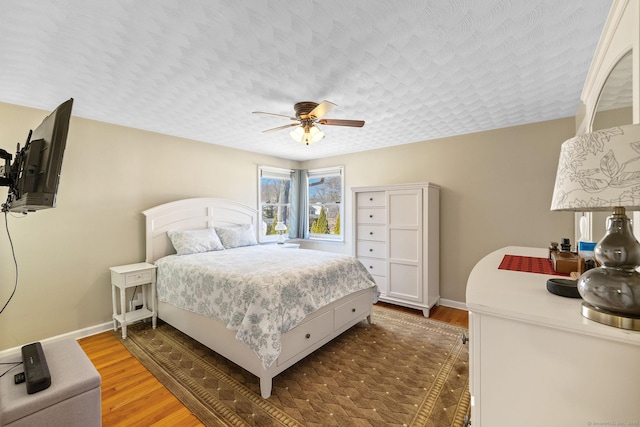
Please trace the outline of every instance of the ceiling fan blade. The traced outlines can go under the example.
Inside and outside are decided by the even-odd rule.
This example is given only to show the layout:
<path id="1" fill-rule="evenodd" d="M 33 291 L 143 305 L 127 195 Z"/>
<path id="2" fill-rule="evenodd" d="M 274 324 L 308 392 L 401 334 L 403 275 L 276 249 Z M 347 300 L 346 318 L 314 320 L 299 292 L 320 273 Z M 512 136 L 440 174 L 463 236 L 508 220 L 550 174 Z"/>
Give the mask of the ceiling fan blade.
<path id="1" fill-rule="evenodd" d="M 330 119 L 323 119 L 318 121 L 318 123 L 325 125 L 347 126 L 354 127 L 363 127 L 365 123 L 365 121 L 361 120 L 352 120 Z"/>
<path id="2" fill-rule="evenodd" d="M 294 117 L 289 116 L 280 114 L 272 113 L 258 111 L 254 111 L 253 114 L 260 114 L 274 116 L 279 117 L 283 117 L 288 119 L 297 121 L 298 119 Z"/>
<path id="3" fill-rule="evenodd" d="M 325 100 L 319 104 L 307 115 L 312 116 L 319 118 L 323 116 L 329 112 L 337 107 L 337 105 Z"/>
<path id="4" fill-rule="evenodd" d="M 299 123 L 291 123 L 293 124 L 289 124 L 274 128 L 262 131 L 262 133 L 268 133 L 277 131 L 291 127 L 295 126 L 299 126 Z"/>

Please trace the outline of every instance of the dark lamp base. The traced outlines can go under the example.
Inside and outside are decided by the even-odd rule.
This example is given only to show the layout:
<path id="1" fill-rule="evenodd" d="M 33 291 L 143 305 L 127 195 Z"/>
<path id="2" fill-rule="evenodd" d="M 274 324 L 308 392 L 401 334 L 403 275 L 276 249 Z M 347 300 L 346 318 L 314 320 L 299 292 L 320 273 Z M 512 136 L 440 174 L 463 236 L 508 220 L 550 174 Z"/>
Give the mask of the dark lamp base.
<path id="1" fill-rule="evenodd" d="M 598 308 L 586 302 L 583 302 L 581 310 L 583 316 L 589 319 L 606 325 L 629 330 L 640 331 L 640 316 L 623 315 Z"/>

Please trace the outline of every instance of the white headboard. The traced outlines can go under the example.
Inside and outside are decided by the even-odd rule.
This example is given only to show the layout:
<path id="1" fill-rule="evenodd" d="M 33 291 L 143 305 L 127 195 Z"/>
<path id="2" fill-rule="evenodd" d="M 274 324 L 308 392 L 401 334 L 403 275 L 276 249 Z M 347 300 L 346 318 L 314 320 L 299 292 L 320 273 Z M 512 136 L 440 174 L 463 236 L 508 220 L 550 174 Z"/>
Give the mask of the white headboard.
<path id="1" fill-rule="evenodd" d="M 146 217 L 146 262 L 153 263 L 160 258 L 175 252 L 166 232 L 170 230 L 191 230 L 204 229 L 216 226 L 224 226 L 248 224 L 252 224 L 257 234 L 260 228 L 257 223 L 258 217 L 258 210 L 231 200 L 215 198 L 190 198 L 167 203 L 146 210 L 142 212 Z"/>

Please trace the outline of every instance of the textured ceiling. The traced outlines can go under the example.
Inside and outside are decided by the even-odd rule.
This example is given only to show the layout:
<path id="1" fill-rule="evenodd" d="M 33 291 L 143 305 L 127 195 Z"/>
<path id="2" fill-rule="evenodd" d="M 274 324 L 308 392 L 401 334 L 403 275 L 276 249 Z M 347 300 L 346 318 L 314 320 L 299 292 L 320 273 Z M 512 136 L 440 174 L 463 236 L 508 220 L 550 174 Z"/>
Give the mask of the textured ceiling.
<path id="1" fill-rule="evenodd" d="M 63 0 L 49 1 L 1 0 L 0 5 L 0 101 L 50 110 L 69 97 L 75 98 L 73 115 L 296 160 L 306 160 L 576 115 L 583 84 L 611 5 L 611 0 L 251 0 Z M 366 120 L 364 128 L 323 126 L 326 138 L 310 147 L 293 141 L 286 130 L 265 135 L 260 131 L 291 123 L 284 118 L 250 114 L 257 110 L 293 116 L 293 104 L 300 101 L 321 101 L 326 99 L 338 105 L 326 118 Z"/>

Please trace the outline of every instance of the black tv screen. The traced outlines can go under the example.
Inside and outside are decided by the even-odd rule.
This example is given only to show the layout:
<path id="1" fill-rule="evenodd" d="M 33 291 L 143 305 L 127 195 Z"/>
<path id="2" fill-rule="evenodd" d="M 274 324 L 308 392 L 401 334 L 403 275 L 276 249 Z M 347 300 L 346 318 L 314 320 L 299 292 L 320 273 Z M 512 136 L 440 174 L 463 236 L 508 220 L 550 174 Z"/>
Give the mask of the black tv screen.
<path id="1" fill-rule="evenodd" d="M 60 105 L 33 131 L 22 149 L 18 148 L 13 164 L 11 165 L 9 190 L 5 209 L 14 212 L 26 212 L 55 207 L 64 153 L 73 103 L 73 98 Z"/>

